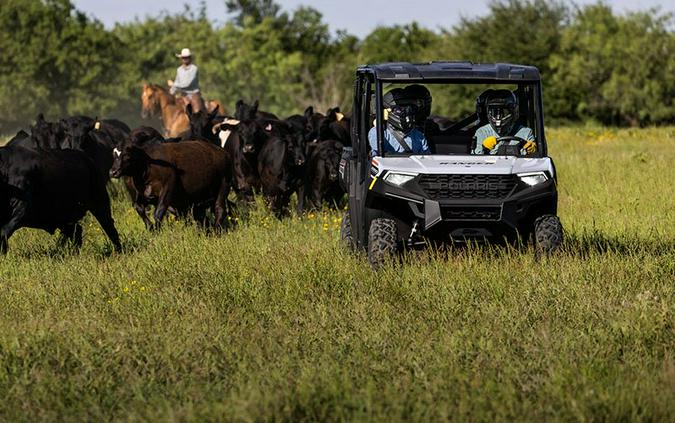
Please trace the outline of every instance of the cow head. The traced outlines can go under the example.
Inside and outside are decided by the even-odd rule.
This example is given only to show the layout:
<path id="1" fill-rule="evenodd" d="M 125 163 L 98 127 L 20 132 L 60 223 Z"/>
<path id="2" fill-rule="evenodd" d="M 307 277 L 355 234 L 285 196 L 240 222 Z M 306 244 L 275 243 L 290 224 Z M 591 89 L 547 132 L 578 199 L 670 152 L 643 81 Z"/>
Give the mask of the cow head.
<path id="1" fill-rule="evenodd" d="M 258 152 L 266 140 L 271 136 L 273 129 L 272 124 L 264 121 L 250 120 L 240 121 L 238 127 L 238 131 L 242 146 L 242 151 L 247 154 L 254 154 Z"/>
<path id="2" fill-rule="evenodd" d="M 118 178 L 122 176 L 132 176 L 142 168 L 147 161 L 147 156 L 142 148 L 128 143 L 113 149 L 113 162 L 109 174 L 111 178 Z"/>
<path id="3" fill-rule="evenodd" d="M 284 137 L 286 142 L 287 152 L 294 166 L 303 166 L 305 163 L 305 149 L 304 134 L 300 132 L 293 131 L 292 128 L 288 128 L 288 132 Z"/>
<path id="4" fill-rule="evenodd" d="M 161 133 L 152 127 L 143 126 L 134 129 L 130 133 L 126 140 L 121 144 L 124 145 L 128 144 L 131 145 L 141 146 L 147 143 L 155 141 L 163 141 L 164 139 Z"/>
<path id="5" fill-rule="evenodd" d="M 64 136 L 63 130 L 60 124 L 46 121 L 42 113 L 37 116 L 35 125 L 31 126 L 31 136 L 36 142 L 38 146 L 46 148 L 59 148 L 59 145 Z"/>
<path id="6" fill-rule="evenodd" d="M 61 147 L 80 150 L 84 150 L 86 143 L 90 141 L 90 132 L 96 129 L 96 118 L 92 121 L 76 118 L 72 118 L 68 119 L 63 119 L 60 121 L 60 125 L 64 132 L 64 138 Z"/>
<path id="7" fill-rule="evenodd" d="M 213 132 L 212 130 L 216 122 L 219 111 L 218 106 L 210 112 L 202 110 L 193 113 L 193 107 L 189 104 L 186 108 L 186 112 L 188 116 L 190 124 L 190 131 L 193 136 L 197 136 L 212 140 L 213 136 Z"/>
<path id="8" fill-rule="evenodd" d="M 330 141 L 330 147 L 331 148 L 327 149 L 326 159 L 324 163 L 325 164 L 328 177 L 331 182 L 335 182 L 338 178 L 339 166 L 343 148 L 343 144 L 337 141 Z"/>
<path id="9" fill-rule="evenodd" d="M 242 99 L 236 102 L 235 109 L 235 118 L 239 120 L 248 120 L 255 119 L 258 111 L 259 101 L 257 100 L 251 105 L 246 104 Z"/>

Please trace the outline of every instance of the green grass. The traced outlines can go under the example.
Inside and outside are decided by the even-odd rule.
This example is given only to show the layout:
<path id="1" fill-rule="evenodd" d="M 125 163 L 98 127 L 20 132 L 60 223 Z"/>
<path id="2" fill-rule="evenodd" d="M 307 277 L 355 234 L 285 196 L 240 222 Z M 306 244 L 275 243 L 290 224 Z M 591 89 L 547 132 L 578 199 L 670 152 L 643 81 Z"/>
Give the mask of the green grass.
<path id="1" fill-rule="evenodd" d="M 82 252 L 60 250 L 57 237 L 23 228 L 10 241 L 10 252 L 0 263 L 0 420 L 232 420 L 389 420 L 668 421 L 675 421 L 675 229 L 675 129 L 615 130 L 581 128 L 548 130 L 550 149 L 559 170 L 560 215 L 568 235 L 564 253 L 536 264 L 531 252 L 490 246 L 409 254 L 402 264 L 373 274 L 364 258 L 348 253 L 339 246 L 336 212 L 277 221 L 259 207 L 249 221 L 224 236 L 206 236 L 189 224 L 171 221 L 160 234 L 149 234 L 121 194 L 114 203 L 115 218 L 127 251 L 115 256 L 99 227 L 87 217 Z"/>

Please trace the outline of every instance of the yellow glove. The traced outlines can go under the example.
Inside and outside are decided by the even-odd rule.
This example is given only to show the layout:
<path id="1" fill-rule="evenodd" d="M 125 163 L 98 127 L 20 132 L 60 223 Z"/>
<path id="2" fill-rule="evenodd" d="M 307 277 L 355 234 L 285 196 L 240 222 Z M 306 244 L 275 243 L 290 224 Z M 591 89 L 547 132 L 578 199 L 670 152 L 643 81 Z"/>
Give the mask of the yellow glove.
<path id="1" fill-rule="evenodd" d="M 523 148 L 526 152 L 527 154 L 531 154 L 535 152 L 536 152 L 537 148 L 535 142 L 529 140 L 524 144 Z"/>
<path id="2" fill-rule="evenodd" d="M 497 142 L 497 138 L 493 136 L 489 136 L 491 137 L 487 137 L 482 143 L 482 145 L 487 151 L 491 150 L 496 146 Z"/>

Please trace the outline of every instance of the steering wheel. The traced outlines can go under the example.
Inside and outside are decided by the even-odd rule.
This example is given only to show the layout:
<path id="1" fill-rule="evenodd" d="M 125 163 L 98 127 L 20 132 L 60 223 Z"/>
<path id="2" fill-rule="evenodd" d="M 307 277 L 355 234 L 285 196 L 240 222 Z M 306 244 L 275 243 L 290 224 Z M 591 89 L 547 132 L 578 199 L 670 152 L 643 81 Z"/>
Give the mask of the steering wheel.
<path id="1" fill-rule="evenodd" d="M 519 156 L 522 149 L 527 142 L 526 140 L 520 137 L 516 136 L 504 136 L 497 138 L 497 143 L 505 142 L 507 143 L 503 144 L 498 148 L 497 153 L 499 155 L 510 155 Z M 510 145 L 508 142 L 510 141 L 516 141 L 519 143 L 516 145 Z"/>
<path id="2" fill-rule="evenodd" d="M 526 140 L 520 137 L 516 136 L 505 136 L 497 138 L 497 143 L 504 141 L 518 141 L 518 147 L 521 148 L 528 142 Z"/>

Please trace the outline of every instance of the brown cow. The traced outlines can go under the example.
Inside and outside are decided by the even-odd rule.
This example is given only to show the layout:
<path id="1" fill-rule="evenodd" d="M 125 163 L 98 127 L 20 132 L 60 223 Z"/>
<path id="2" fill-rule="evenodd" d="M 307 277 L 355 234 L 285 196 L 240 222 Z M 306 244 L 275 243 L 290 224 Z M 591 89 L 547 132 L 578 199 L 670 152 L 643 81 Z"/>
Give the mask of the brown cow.
<path id="1" fill-rule="evenodd" d="M 127 144 L 113 152 L 114 160 L 109 176 L 116 178 L 127 176 L 131 177 L 137 195 L 133 202 L 136 210 L 148 229 L 159 229 L 166 212 L 170 209 L 180 216 L 187 216 L 190 212 L 199 225 L 206 224 L 206 212 L 210 207 L 214 211 L 217 229 L 226 226 L 229 215 L 229 204 L 227 198 L 229 194 L 232 180 L 232 160 L 228 152 L 214 145 L 200 141 L 187 141 L 178 143 L 154 143 L 144 146 Z M 146 206 L 155 205 L 154 226 L 146 214 Z"/>

